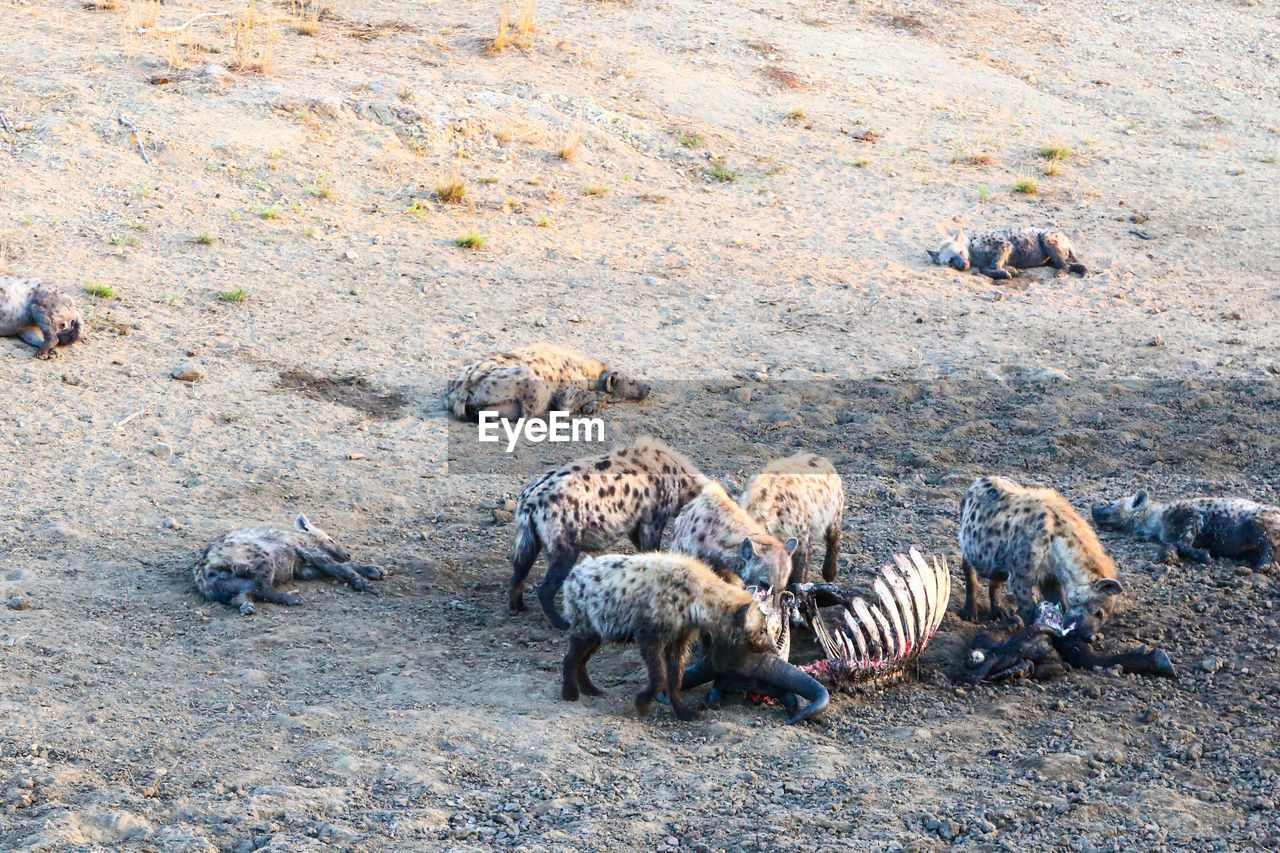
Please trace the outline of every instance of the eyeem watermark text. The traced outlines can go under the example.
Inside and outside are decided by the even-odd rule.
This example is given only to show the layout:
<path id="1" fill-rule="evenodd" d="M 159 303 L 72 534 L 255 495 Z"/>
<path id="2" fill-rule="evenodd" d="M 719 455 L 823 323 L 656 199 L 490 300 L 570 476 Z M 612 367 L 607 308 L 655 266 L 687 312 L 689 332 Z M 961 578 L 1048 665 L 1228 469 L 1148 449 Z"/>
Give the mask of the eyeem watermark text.
<path id="1" fill-rule="evenodd" d="M 546 419 L 520 417 L 513 425 L 509 419 L 500 417 L 498 411 L 481 411 L 478 415 L 478 441 L 482 443 L 499 443 L 502 439 L 501 433 L 506 433 L 506 453 L 512 453 L 521 437 L 528 443 L 603 442 L 605 438 L 605 426 L 602 418 L 574 417 L 568 411 L 550 411 Z"/>

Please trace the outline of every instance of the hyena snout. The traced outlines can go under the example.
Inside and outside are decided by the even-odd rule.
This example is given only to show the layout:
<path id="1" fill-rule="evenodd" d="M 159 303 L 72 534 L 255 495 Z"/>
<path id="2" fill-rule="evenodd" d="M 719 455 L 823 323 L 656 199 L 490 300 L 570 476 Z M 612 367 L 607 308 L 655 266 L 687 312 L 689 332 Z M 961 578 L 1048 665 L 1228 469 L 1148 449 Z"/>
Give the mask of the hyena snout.
<path id="1" fill-rule="evenodd" d="M 638 401 L 646 399 L 650 395 L 651 386 L 647 383 L 617 371 L 612 371 L 603 376 L 603 386 L 606 393 L 616 400 L 623 400 Z"/>
<path id="2" fill-rule="evenodd" d="M 1121 514 L 1123 508 L 1121 502 L 1098 504 L 1091 507 L 1091 517 L 1095 524 L 1101 527 L 1115 527 L 1119 522 Z"/>

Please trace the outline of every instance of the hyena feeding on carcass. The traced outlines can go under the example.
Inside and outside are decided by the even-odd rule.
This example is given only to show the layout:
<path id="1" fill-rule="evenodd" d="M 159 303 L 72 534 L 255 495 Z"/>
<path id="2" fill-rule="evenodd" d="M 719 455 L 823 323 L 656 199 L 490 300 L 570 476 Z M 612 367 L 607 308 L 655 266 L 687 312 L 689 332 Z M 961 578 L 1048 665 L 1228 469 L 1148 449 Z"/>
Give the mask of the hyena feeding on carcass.
<path id="1" fill-rule="evenodd" d="M 269 528 L 249 528 L 226 533 L 207 546 L 200 555 L 193 572 L 196 586 L 208 599 L 239 608 L 242 615 L 254 614 L 254 599 L 289 606 L 301 604 L 301 598 L 274 588 L 295 579 L 314 579 L 324 576 L 337 578 L 362 591 L 370 589 L 368 578 L 382 579 L 386 572 L 378 566 L 350 562 L 350 554 L 325 532 L 311 523 L 305 515 L 299 515 L 292 530 Z"/>
<path id="2" fill-rule="evenodd" d="M 604 456 L 571 461 L 546 472 L 523 490 L 515 515 L 515 541 L 512 554 L 513 573 L 508 604 L 512 612 L 524 610 L 523 589 L 530 570 L 543 546 L 547 549 L 548 571 L 537 592 L 540 602 L 553 626 L 563 629 L 568 624 L 555 608 L 555 596 L 582 551 L 602 551 L 628 535 L 639 552 L 657 550 L 668 520 L 697 495 L 707 480 L 691 461 L 660 440 L 645 436 Z"/>
<path id="3" fill-rule="evenodd" d="M 39 279 L 21 279 L 0 275 L 0 336 L 18 336 L 26 343 L 37 348 L 36 358 L 49 359 L 54 355 L 54 346 L 67 346 L 84 338 L 84 320 L 71 298 L 56 287 Z"/>
<path id="4" fill-rule="evenodd" d="M 1090 642 L 1110 613 L 1116 596 L 1123 592 L 1113 560 L 1106 554 L 1092 528 L 1059 493 L 1047 488 L 1025 488 L 1003 477 L 985 477 L 974 482 L 962 497 L 959 539 L 966 571 L 967 595 L 960 617 L 973 622 L 976 618 L 978 574 L 990 581 L 989 592 L 993 619 L 1005 616 L 998 594 L 1007 580 L 1024 625 L 1032 625 L 1040 598 L 1056 601 L 1063 609 L 1065 620 L 1085 642 Z"/>
<path id="5" fill-rule="evenodd" d="M 765 527 L 730 497 L 718 483 L 708 480 L 699 495 L 682 510 L 674 523 L 669 551 L 686 554 L 701 560 L 723 576 L 736 575 L 745 584 L 772 590 L 774 604 L 778 601 L 791 573 L 790 558 L 798 546 L 797 538 L 790 538 L 783 542 L 767 531 Z"/>
<path id="6" fill-rule="evenodd" d="M 772 461 L 750 481 L 739 499 L 739 504 L 772 535 L 780 540 L 796 539 L 798 544 L 791 558 L 791 571 L 787 584 L 805 583 L 812 556 L 812 543 L 819 538 L 826 540 L 822 574 L 826 582 L 834 581 L 838 568 L 838 555 L 844 504 L 844 495 L 841 480 L 831 461 L 810 453 L 803 453 Z"/>
<path id="7" fill-rule="evenodd" d="M 1027 227 L 987 231 L 968 237 L 962 232 L 958 232 L 936 250 L 926 250 L 934 264 L 950 266 L 959 271 L 967 271 L 971 266 L 993 279 L 1009 279 L 1017 274 L 1017 270 L 1048 265 L 1054 267 L 1059 275 L 1074 273 L 1083 277 L 1088 274 L 1088 269 L 1078 258 L 1067 235 L 1059 230 Z"/>
<path id="8" fill-rule="evenodd" d="M 603 642 L 636 643 L 648 667 L 649 681 L 634 699 L 638 714 L 645 717 L 658 693 L 664 691 L 677 718 L 690 721 L 701 715 L 684 703 L 680 690 L 685 658 L 692 640 L 703 631 L 716 642 L 748 653 L 772 651 L 773 642 L 764 614 L 751 592 L 721 578 L 707 566 L 687 556 L 664 553 L 647 553 L 636 555 L 609 555 L 585 559 L 570 571 L 564 585 L 569 644 L 563 663 L 562 699 L 576 702 L 581 692 L 591 696 L 602 695 L 587 675 L 586 664 Z"/>
<path id="9" fill-rule="evenodd" d="M 1211 557 L 1245 559 L 1255 571 L 1275 563 L 1280 554 L 1280 508 L 1237 498 L 1194 498 L 1161 503 L 1150 499 L 1145 490 L 1118 501 L 1092 507 L 1093 520 L 1101 527 L 1119 529 L 1162 544 L 1162 558 L 1168 562 L 1176 556 L 1199 563 L 1207 563 Z"/>
<path id="10" fill-rule="evenodd" d="M 462 420 L 477 421 L 480 411 L 495 411 L 499 417 L 513 422 L 521 418 L 541 418 L 552 410 L 589 415 L 595 413 L 607 402 L 626 400 L 639 401 L 648 397 L 651 386 L 588 356 L 544 342 L 491 355 L 464 368 L 445 391 L 445 403 L 454 416 Z"/>

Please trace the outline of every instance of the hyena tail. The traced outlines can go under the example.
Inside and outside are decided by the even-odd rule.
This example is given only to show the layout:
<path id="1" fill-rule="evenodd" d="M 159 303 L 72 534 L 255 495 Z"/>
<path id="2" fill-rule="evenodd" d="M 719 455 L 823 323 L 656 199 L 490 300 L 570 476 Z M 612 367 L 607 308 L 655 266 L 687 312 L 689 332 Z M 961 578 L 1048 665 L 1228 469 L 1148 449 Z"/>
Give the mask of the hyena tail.
<path id="1" fill-rule="evenodd" d="M 510 587 L 509 608 L 512 612 L 523 611 L 525 607 L 523 599 L 523 591 L 527 577 L 542 548 L 542 543 L 530 514 L 522 506 L 517 510 L 515 539 L 511 555 L 513 573 Z"/>
<path id="2" fill-rule="evenodd" d="M 232 604 L 233 599 L 245 594 L 252 593 L 256 586 L 256 581 L 252 578 L 231 576 L 226 573 L 213 570 L 205 569 L 196 573 L 196 586 L 207 598 L 213 601 L 225 604 Z"/>

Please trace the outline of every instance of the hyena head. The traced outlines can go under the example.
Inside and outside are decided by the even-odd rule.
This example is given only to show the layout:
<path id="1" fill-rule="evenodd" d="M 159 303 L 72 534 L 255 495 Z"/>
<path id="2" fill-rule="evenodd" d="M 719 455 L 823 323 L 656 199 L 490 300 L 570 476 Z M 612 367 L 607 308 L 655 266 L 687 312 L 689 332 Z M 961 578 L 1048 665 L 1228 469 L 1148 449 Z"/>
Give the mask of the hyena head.
<path id="1" fill-rule="evenodd" d="M 1134 494 L 1112 503 L 1095 505 L 1091 509 L 1092 520 L 1100 527 L 1128 531 L 1143 527 L 1152 513 L 1152 504 L 1146 491 L 1141 489 Z"/>
<path id="2" fill-rule="evenodd" d="M 44 290 L 37 290 L 35 309 L 45 316 L 60 345 L 69 345 L 83 339 L 84 320 L 70 296 L 59 291 Z"/>
<path id="3" fill-rule="evenodd" d="M 300 514 L 295 521 L 294 529 L 299 532 L 311 537 L 315 544 L 323 550 L 336 562 L 342 563 L 349 562 L 351 558 L 350 554 L 330 536 L 323 530 L 311 523 L 305 514 Z"/>
<path id="4" fill-rule="evenodd" d="M 785 543 L 780 543 L 776 540 L 769 541 L 772 537 L 754 540 L 750 537 L 745 537 L 740 546 L 739 555 L 743 563 L 742 580 L 748 584 L 771 590 L 775 601 L 780 597 L 791 570 L 790 559 L 798 544 L 795 538 L 788 539 Z"/>
<path id="5" fill-rule="evenodd" d="M 967 237 L 962 232 L 958 232 L 936 250 L 926 250 L 934 264 L 943 265 L 949 265 L 960 272 L 969 269 L 970 260 Z"/>
<path id="6" fill-rule="evenodd" d="M 1101 578 L 1083 588 L 1076 594 L 1069 596 L 1064 620 L 1069 624 L 1074 623 L 1074 631 L 1084 642 L 1092 642 L 1110 615 L 1116 598 L 1124 591 L 1119 581 L 1109 578 Z"/>
<path id="7" fill-rule="evenodd" d="M 750 602 L 743 605 L 734 613 L 731 629 L 727 638 L 729 645 L 738 649 L 744 649 L 756 652 L 775 652 L 776 646 L 766 616 L 759 602 L 754 599 Z"/>
<path id="8" fill-rule="evenodd" d="M 649 395 L 651 390 L 650 385 L 618 370 L 610 369 L 603 374 L 598 381 L 598 390 L 604 391 L 614 401 L 622 400 L 637 401 L 646 399 Z"/>

